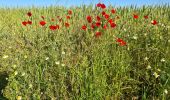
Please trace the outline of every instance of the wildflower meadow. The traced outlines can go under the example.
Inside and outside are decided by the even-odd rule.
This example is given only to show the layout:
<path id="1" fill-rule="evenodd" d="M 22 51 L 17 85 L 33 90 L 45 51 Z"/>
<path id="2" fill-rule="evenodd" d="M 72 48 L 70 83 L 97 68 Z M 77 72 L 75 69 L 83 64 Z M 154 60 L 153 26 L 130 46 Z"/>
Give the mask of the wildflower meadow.
<path id="1" fill-rule="evenodd" d="M 147 6 L 137 7 L 133 6 L 129 7 L 121 7 L 107 6 L 103 3 L 98 3 L 95 5 L 85 5 L 67 8 L 58 6 L 41 7 L 15 8 L 0 8 L 0 100 L 170 100 L 170 5 L 154 6 Z"/>

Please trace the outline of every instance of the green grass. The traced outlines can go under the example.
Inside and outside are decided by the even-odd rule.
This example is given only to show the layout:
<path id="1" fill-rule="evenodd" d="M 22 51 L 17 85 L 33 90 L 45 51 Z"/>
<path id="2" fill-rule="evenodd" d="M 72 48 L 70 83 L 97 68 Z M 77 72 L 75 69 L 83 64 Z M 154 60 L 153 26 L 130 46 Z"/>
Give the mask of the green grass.
<path id="1" fill-rule="evenodd" d="M 3 96 L 10 100 L 14 100 L 21 96 L 23 100 L 66 100 L 70 99 L 77 100 L 126 100 L 135 100 L 136 97 L 140 100 L 170 100 L 170 94 L 170 68 L 170 6 L 140 7 L 142 8 L 128 7 L 116 8 L 117 10 L 116 14 L 109 13 L 112 8 L 111 6 L 106 9 L 106 12 L 111 15 L 111 18 L 115 18 L 116 16 L 120 16 L 120 20 L 116 20 L 117 27 L 113 29 L 110 28 L 106 30 L 99 28 L 94 31 L 89 30 L 83 31 L 80 27 L 85 24 L 89 27 L 86 17 L 88 14 L 94 17 L 101 14 L 99 8 L 92 9 L 92 6 L 83 6 L 81 7 L 69 8 L 74 12 L 70 20 L 65 19 L 68 9 L 61 7 L 35 8 L 36 7 L 28 8 L 15 8 L 11 9 L 5 8 L 0 8 L 0 73 L 7 73 L 8 84 L 4 83 L 3 92 Z M 62 23 L 59 23 L 56 19 L 56 16 L 62 16 L 64 22 L 70 22 L 70 28 L 65 28 Z M 127 46 L 119 46 L 115 41 L 115 37 L 119 37 L 127 42 Z M 52 24 L 58 24 L 62 27 L 58 30 L 52 31 L 47 27 Z M 41 16 L 45 16 L 45 20 L 47 21 L 47 26 L 42 27 L 38 24 L 40 20 L 42 20 Z M 28 19 L 32 20 L 34 24 L 24 27 L 21 22 Z M 101 37 L 95 39 L 94 34 L 97 30 L 102 32 Z M 132 15 L 136 12 L 140 17 L 136 21 Z M 151 22 L 154 19 L 158 21 L 158 25 L 152 25 Z M 30 19 L 26 14 L 29 10 L 33 14 Z M 145 15 L 150 15 L 147 20 L 142 17 Z M 55 21 L 54 22 L 50 21 L 52 17 Z M 156 73 L 160 76 L 155 77 Z M 4 81 L 0 80 L 0 84 Z M 3 75 L 0 76 L 4 79 Z"/>

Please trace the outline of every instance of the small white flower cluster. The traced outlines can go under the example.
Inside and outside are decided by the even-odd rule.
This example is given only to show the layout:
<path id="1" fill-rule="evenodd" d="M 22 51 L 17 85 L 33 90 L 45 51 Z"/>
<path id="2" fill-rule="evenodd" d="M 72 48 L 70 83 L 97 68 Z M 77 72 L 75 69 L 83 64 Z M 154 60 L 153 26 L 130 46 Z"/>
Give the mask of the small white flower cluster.
<path id="1" fill-rule="evenodd" d="M 166 27 L 166 25 L 164 24 L 160 25 L 163 27 Z"/>
<path id="2" fill-rule="evenodd" d="M 56 65 L 60 65 L 60 61 L 56 61 L 55 63 Z M 61 66 L 64 67 L 66 65 L 62 63 Z"/>
<path id="3" fill-rule="evenodd" d="M 160 26 L 165 27 L 167 26 L 163 23 L 158 23 Z"/>
<path id="4" fill-rule="evenodd" d="M 60 61 L 56 61 L 55 63 L 56 65 L 60 65 Z M 63 55 L 67 54 L 63 51 L 60 53 Z M 62 62 L 61 66 L 65 66 L 64 62 L 63 64 Z"/>

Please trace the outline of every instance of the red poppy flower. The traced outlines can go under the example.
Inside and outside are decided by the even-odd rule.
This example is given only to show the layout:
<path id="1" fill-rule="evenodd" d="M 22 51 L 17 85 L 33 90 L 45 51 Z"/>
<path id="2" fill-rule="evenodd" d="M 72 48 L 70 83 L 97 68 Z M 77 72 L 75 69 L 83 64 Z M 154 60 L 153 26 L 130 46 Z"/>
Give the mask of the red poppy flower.
<path id="1" fill-rule="evenodd" d="M 98 22 L 99 21 L 102 19 L 98 16 L 96 16 Z"/>
<path id="2" fill-rule="evenodd" d="M 140 17 L 138 15 L 134 14 L 133 17 L 134 19 L 138 19 Z"/>
<path id="3" fill-rule="evenodd" d="M 114 20 L 110 19 L 108 21 L 110 24 L 114 22 L 112 21 Z"/>
<path id="4" fill-rule="evenodd" d="M 100 7 L 101 7 L 101 3 L 99 3 L 95 6 Z"/>
<path id="5" fill-rule="evenodd" d="M 43 19 L 45 19 L 45 17 L 43 16 L 40 17 Z"/>
<path id="6" fill-rule="evenodd" d="M 113 9 L 111 10 L 112 14 L 115 14 L 117 12 L 115 11 L 117 10 Z"/>
<path id="7" fill-rule="evenodd" d="M 32 23 L 32 21 L 27 21 L 27 22 L 30 26 Z"/>
<path id="8" fill-rule="evenodd" d="M 106 7 L 105 4 L 101 4 L 100 8 L 101 7 L 103 9 L 107 8 Z"/>
<path id="9" fill-rule="evenodd" d="M 68 14 L 71 15 L 72 15 L 72 11 L 70 10 L 68 10 Z"/>
<path id="10" fill-rule="evenodd" d="M 86 18 L 89 23 L 93 22 L 92 21 L 92 17 L 91 16 L 87 16 Z"/>
<path id="11" fill-rule="evenodd" d="M 116 42 L 118 42 L 120 46 L 125 46 L 126 44 L 126 42 L 122 39 L 118 38 L 117 37 Z"/>
<path id="12" fill-rule="evenodd" d="M 70 24 L 66 22 L 65 25 L 65 27 L 69 27 L 70 25 Z"/>
<path id="13" fill-rule="evenodd" d="M 156 20 L 152 20 L 151 24 L 156 25 L 157 23 L 157 21 Z"/>
<path id="14" fill-rule="evenodd" d="M 113 28 L 117 27 L 115 26 L 117 25 L 113 22 L 109 24 L 111 25 L 110 26 Z"/>
<path id="15" fill-rule="evenodd" d="M 72 18 L 70 16 L 66 16 L 67 20 L 68 19 Z"/>
<path id="16" fill-rule="evenodd" d="M 28 24 L 26 23 L 28 22 L 24 21 L 21 23 L 25 26 Z"/>
<path id="17" fill-rule="evenodd" d="M 102 27 L 105 29 L 107 29 L 107 24 L 106 24 Z"/>
<path id="18" fill-rule="evenodd" d="M 106 13 L 105 11 L 102 11 L 102 12 L 103 17 Z"/>
<path id="19" fill-rule="evenodd" d="M 100 22 L 96 22 L 96 26 L 98 27 L 102 24 Z"/>
<path id="20" fill-rule="evenodd" d="M 45 21 L 41 21 L 38 23 L 42 26 L 43 26 L 47 23 Z"/>
<path id="21" fill-rule="evenodd" d="M 116 42 L 122 42 L 123 40 L 121 38 L 117 38 Z"/>
<path id="22" fill-rule="evenodd" d="M 95 35 L 95 37 L 97 37 L 101 36 L 101 32 L 96 32 Z"/>
<path id="23" fill-rule="evenodd" d="M 59 29 L 59 25 L 51 25 L 48 27 L 52 30 L 54 30 Z"/>
<path id="24" fill-rule="evenodd" d="M 105 19 L 109 19 L 107 18 L 111 17 L 107 14 L 104 15 Z"/>
<path id="25" fill-rule="evenodd" d="M 94 29 L 95 28 L 95 24 L 92 23 L 91 28 Z"/>
<path id="26" fill-rule="evenodd" d="M 87 28 L 86 24 L 85 26 L 84 24 L 82 27 L 83 30 L 86 30 Z"/>
<path id="27" fill-rule="evenodd" d="M 31 14 L 33 13 L 29 12 L 27 14 L 29 17 L 33 15 Z"/>
<path id="28" fill-rule="evenodd" d="M 120 46 L 126 46 L 126 42 L 125 41 L 121 41 L 123 42 L 119 43 Z"/>
<path id="29" fill-rule="evenodd" d="M 148 19 L 148 15 L 145 15 L 144 18 L 147 19 Z"/>

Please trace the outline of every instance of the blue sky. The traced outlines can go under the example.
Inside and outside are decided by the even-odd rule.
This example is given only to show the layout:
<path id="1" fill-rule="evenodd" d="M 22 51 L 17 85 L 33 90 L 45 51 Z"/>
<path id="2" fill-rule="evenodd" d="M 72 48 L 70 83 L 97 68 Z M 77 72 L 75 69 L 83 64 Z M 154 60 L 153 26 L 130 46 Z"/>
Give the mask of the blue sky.
<path id="1" fill-rule="evenodd" d="M 170 0 L 0 0 L 0 7 L 23 7 L 28 6 L 26 7 L 34 5 L 35 6 L 43 6 L 58 5 L 62 5 L 68 7 L 74 5 L 74 6 L 78 6 L 84 4 L 91 4 L 89 3 L 95 4 L 99 2 L 100 1 L 106 4 L 106 5 L 111 4 L 116 6 L 120 6 L 135 5 L 139 6 L 144 5 L 155 5 L 166 4 L 170 4 Z"/>

